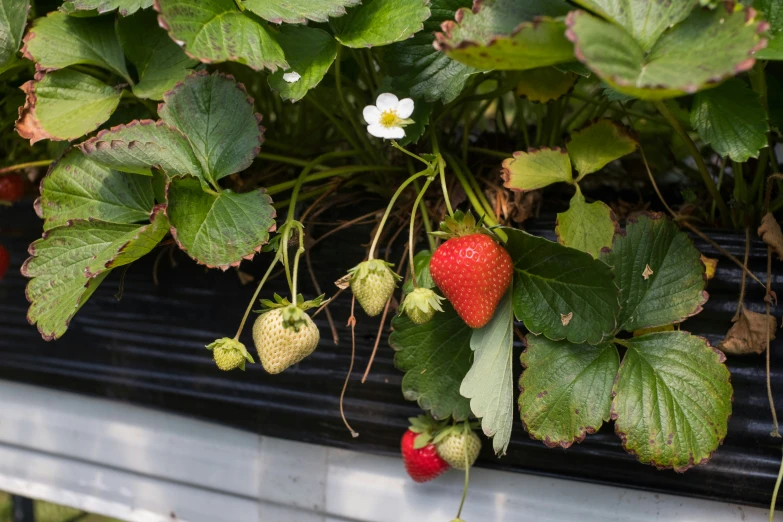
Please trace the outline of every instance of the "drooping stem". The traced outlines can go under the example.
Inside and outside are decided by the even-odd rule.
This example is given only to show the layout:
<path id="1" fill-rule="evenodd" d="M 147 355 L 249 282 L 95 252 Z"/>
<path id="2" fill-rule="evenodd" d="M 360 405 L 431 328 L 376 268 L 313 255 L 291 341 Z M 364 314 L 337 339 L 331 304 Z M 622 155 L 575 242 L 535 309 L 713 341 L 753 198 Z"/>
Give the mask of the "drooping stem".
<path id="1" fill-rule="evenodd" d="M 339 176 L 348 176 L 354 174 L 365 172 L 394 172 L 405 171 L 400 167 L 389 166 L 381 165 L 348 165 L 337 167 L 307 176 L 303 181 L 303 184 Z M 273 195 L 292 188 L 296 185 L 297 181 L 287 181 L 267 187 L 266 194 Z"/>
<path id="2" fill-rule="evenodd" d="M 462 510 L 465 502 L 468 490 L 469 484 L 469 474 L 470 466 L 468 454 L 467 449 L 468 445 L 466 443 L 463 447 L 464 460 L 465 468 L 465 477 L 462 495 L 458 511 L 456 518 L 460 519 Z M 465 428 L 466 432 L 469 428 Z"/>
<path id="3" fill-rule="evenodd" d="M 432 222 L 426 204 L 423 199 L 419 203 L 419 208 L 421 212 L 427 239 L 428 241 L 431 252 L 434 252 L 436 248 L 436 243 L 434 237 L 430 235 L 433 231 Z M 418 180 L 414 180 L 413 185 L 414 189 L 418 192 L 420 189 L 419 185 Z"/>
<path id="4" fill-rule="evenodd" d="M 783 460 L 782 458 L 773 492 L 772 497 L 769 516 L 769 522 L 774 522 L 775 509 L 778 495 L 781 483 L 783 480 Z"/>
<path id="5" fill-rule="evenodd" d="M 269 160 L 296 166 L 304 167 L 308 166 L 311 162 L 310 160 L 289 157 L 284 155 L 264 152 L 260 152 L 256 157 L 256 158 Z M 328 170 L 330 167 L 323 165 L 316 165 L 312 170 Z M 346 153 L 351 155 L 358 154 L 358 151 L 346 151 Z"/>
<path id="6" fill-rule="evenodd" d="M 54 160 L 39 160 L 37 161 L 27 162 L 14 165 L 2 168 L 0 168 L 0 176 L 2 176 L 22 169 L 29 168 L 48 166 L 54 162 Z"/>
<path id="7" fill-rule="evenodd" d="M 292 303 L 297 304 L 298 278 L 298 269 L 301 256 L 305 251 L 304 244 L 304 228 L 301 223 L 294 221 L 291 223 L 298 229 L 299 237 L 298 244 L 299 244 L 295 255 L 293 267 L 293 274 Z"/>
<path id="8" fill-rule="evenodd" d="M 416 282 L 414 260 L 414 251 L 415 247 L 414 242 L 414 234 L 416 213 L 420 203 L 421 203 L 424 195 L 433 179 L 434 175 L 431 174 L 425 182 L 423 187 L 419 192 L 412 208 L 411 217 L 409 225 L 409 259 L 411 275 L 414 288 L 418 286 Z M 426 215 L 426 209 L 421 212 Z"/>
<path id="9" fill-rule="evenodd" d="M 451 217 L 453 214 L 453 209 L 450 201 L 448 189 L 445 176 L 445 161 L 443 157 L 440 153 L 439 146 L 435 131 L 432 134 L 432 142 L 433 152 L 437 157 L 436 161 L 438 166 L 440 181 L 444 199 L 448 213 Z"/>
<path id="10" fill-rule="evenodd" d="M 254 303 L 258 297 L 262 288 L 279 260 L 282 257 L 279 251 L 269 266 L 266 272 L 259 283 L 246 309 L 237 331 L 233 339 L 238 341 L 247 319 L 252 309 Z"/>
<path id="11" fill-rule="evenodd" d="M 456 159 L 446 153 L 446 158 L 457 177 L 471 204 L 477 212 L 481 213 L 486 224 L 491 227 L 499 225 L 497 222 L 492 216 L 484 207 L 479 199 L 476 195 L 466 177 L 462 171 L 460 166 Z M 506 234 L 501 230 L 496 230 L 495 233 L 504 241 L 508 240 Z"/>
<path id="12" fill-rule="evenodd" d="M 653 103 L 662 115 L 669 123 L 673 129 L 683 141 L 691 154 L 696 164 L 703 181 L 713 200 L 717 203 L 723 225 L 728 227 L 731 222 L 731 215 L 729 209 L 713 181 L 702 156 L 698 148 L 677 119 L 668 107 L 663 101 L 654 101 Z"/>

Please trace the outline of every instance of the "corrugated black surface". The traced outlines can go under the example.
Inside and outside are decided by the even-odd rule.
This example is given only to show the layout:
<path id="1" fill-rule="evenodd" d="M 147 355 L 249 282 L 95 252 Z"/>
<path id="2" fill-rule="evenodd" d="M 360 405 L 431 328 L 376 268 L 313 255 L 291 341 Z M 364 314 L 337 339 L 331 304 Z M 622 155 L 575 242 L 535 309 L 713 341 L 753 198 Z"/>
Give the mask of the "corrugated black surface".
<path id="1" fill-rule="evenodd" d="M 240 285 L 236 273 L 203 270 L 178 252 L 174 269 L 164 256 L 159 269 L 160 286 L 152 285 L 153 254 L 132 266 L 126 275 L 123 299 L 118 303 L 113 297 L 120 279 L 116 270 L 77 315 L 64 339 L 46 344 L 26 321 L 25 280 L 18 274 L 28 243 L 40 236 L 40 224 L 26 205 L 0 211 L 0 240 L 12 252 L 12 269 L 0 286 L 0 378 L 100 396 L 194 416 L 263 434 L 360 450 L 395 454 L 407 417 L 418 413 L 418 406 L 403 400 L 400 390 L 401 373 L 393 369 L 392 350 L 383 341 L 367 384 L 358 383 L 374 342 L 378 320 L 359 316 L 357 367 L 347 394 L 346 413 L 361 438 L 352 439 L 339 418 L 338 397 L 349 361 L 350 347 L 346 324 L 351 300 L 344 296 L 330 306 L 337 323 L 341 326 L 341 345 L 333 345 L 323 313 L 316 320 L 324 338 L 319 349 L 302 364 L 278 376 L 267 376 L 258 365 L 249 365 L 247 372 L 218 373 L 204 345 L 218 337 L 233 335 L 253 287 Z M 750 504 L 768 503 L 781 455 L 781 441 L 770 438 L 771 421 L 765 392 L 763 356 L 730 359 L 735 405 L 726 441 L 708 465 L 695 468 L 682 475 L 642 465 L 623 451 L 610 425 L 568 450 L 549 449 L 528 437 L 517 421 L 507 457 L 495 459 L 486 443 L 480 465 L 522 472 L 532 472 Z M 705 243 L 696 241 L 703 253 L 720 259 L 717 276 L 708 287 L 710 298 L 703 313 L 687 322 L 687 329 L 717 342 L 729 327 L 739 288 L 740 271 Z M 362 258 L 363 250 L 356 243 L 367 238 L 353 229 L 319 245 L 311 256 L 322 287 L 332 292 L 332 282 Z M 773 347 L 773 383 L 779 405 L 783 405 L 783 357 L 780 340 Z M 713 238 L 738 257 L 744 252 L 744 238 L 734 234 L 713 234 Z M 751 252 L 751 269 L 761 277 L 765 270 L 766 247 L 756 241 Z M 748 294 L 752 310 L 763 311 L 763 288 L 751 282 Z M 256 273 L 266 267 L 268 256 L 242 268 Z M 551 237 L 552 224 L 541 222 L 533 230 Z M 310 229 L 315 238 L 331 227 L 325 225 Z M 779 262 L 775 261 L 777 287 L 783 279 Z M 284 291 L 282 278 L 268 288 Z M 248 327 L 244 340 L 251 347 Z M 395 263 L 402 252 L 395 252 L 392 258 Z"/>

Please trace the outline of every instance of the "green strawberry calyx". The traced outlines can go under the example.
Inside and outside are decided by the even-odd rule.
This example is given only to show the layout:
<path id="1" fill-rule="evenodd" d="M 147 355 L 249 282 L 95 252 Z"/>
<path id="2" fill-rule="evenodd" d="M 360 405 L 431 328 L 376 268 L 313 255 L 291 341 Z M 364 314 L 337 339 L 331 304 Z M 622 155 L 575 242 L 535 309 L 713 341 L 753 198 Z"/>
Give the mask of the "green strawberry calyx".
<path id="1" fill-rule="evenodd" d="M 467 213 L 458 210 L 452 215 L 448 216 L 440 223 L 440 231 L 430 232 L 430 235 L 444 239 L 448 239 L 476 234 L 478 233 L 488 235 L 497 241 L 499 239 L 493 231 L 483 226 L 483 215 L 478 222 L 469 210 Z"/>
<path id="2" fill-rule="evenodd" d="M 233 338 L 224 337 L 216 340 L 205 347 L 209 350 L 212 351 L 216 362 L 226 360 L 239 353 L 242 357 L 239 365 L 228 368 L 221 367 L 221 369 L 228 370 L 237 367 L 244 371 L 246 362 L 254 363 L 255 362 L 243 343 Z"/>
<path id="3" fill-rule="evenodd" d="M 395 265 L 379 259 L 371 259 L 360 263 L 348 271 L 351 282 L 365 279 L 373 272 L 381 273 L 388 272 L 398 281 L 403 279 L 391 269 Z"/>
<path id="4" fill-rule="evenodd" d="M 305 301 L 302 294 L 298 294 L 296 304 L 291 303 L 287 298 L 283 298 L 278 294 L 274 294 L 274 301 L 265 299 L 260 300 L 262 308 L 258 313 L 263 314 L 275 310 L 280 310 L 283 318 L 283 326 L 298 332 L 302 326 L 307 324 L 306 310 L 319 307 L 328 302 L 324 293 L 312 300 Z"/>
<path id="5" fill-rule="evenodd" d="M 449 436 L 452 435 L 466 435 L 469 431 L 477 429 L 480 427 L 480 422 L 476 421 L 463 421 L 465 422 L 456 423 L 439 430 L 433 439 L 433 443 L 437 445 Z"/>
<path id="6" fill-rule="evenodd" d="M 420 415 L 416 417 L 412 417 L 408 419 L 410 424 L 409 430 L 418 434 L 414 441 L 414 449 L 420 449 L 428 445 L 436 437 L 439 432 L 447 426 L 447 420 L 437 421 L 429 414 L 424 415 Z"/>
<path id="7" fill-rule="evenodd" d="M 437 294 L 431 289 L 418 287 L 406 296 L 400 307 L 400 313 L 410 313 L 418 310 L 424 314 L 428 314 L 443 311 L 441 304 L 445 299 Z"/>

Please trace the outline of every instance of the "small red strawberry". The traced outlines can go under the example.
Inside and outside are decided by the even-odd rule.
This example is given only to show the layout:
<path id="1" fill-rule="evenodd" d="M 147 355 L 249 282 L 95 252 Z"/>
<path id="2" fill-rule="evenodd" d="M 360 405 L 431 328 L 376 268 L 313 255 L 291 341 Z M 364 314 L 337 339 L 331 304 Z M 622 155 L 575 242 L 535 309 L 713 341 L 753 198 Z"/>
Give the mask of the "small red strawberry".
<path id="1" fill-rule="evenodd" d="M 22 199 L 24 192 L 24 181 L 20 176 L 13 174 L 10 175 L 0 176 L 0 200 L 10 202 L 16 202 Z"/>
<path id="2" fill-rule="evenodd" d="M 411 425 L 401 439 L 401 448 L 403 460 L 406 470 L 413 480 L 420 483 L 431 480 L 437 477 L 449 468 L 448 463 L 439 456 L 436 446 L 431 442 L 434 432 L 440 425 L 430 417 L 423 415 L 410 419 Z"/>
<path id="3" fill-rule="evenodd" d="M 10 265 L 10 255 L 6 248 L 2 245 L 0 245 L 0 280 L 3 279 Z"/>
<path id="4" fill-rule="evenodd" d="M 439 246 L 431 258 L 430 269 L 432 279 L 451 303 L 458 314 L 471 328 L 480 328 L 487 324 L 492 317 L 498 304 L 511 282 L 513 274 L 513 264 L 509 253 L 481 228 L 470 213 L 466 214 L 457 212 L 441 225 L 442 232 L 435 234 L 449 239 Z"/>

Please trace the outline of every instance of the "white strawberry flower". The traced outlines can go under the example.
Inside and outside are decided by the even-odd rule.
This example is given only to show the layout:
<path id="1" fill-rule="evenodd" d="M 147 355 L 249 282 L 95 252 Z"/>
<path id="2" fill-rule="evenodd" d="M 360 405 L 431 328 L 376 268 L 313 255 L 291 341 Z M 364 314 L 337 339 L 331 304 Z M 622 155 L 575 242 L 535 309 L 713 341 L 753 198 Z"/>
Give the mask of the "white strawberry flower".
<path id="1" fill-rule="evenodd" d="M 375 105 L 367 105 L 363 111 L 363 117 L 368 125 L 367 130 L 373 136 L 386 139 L 402 139 L 405 135 L 404 126 L 414 123 L 409 118 L 415 109 L 413 99 L 407 98 L 400 100 L 393 93 L 383 93 L 378 96 Z"/>

